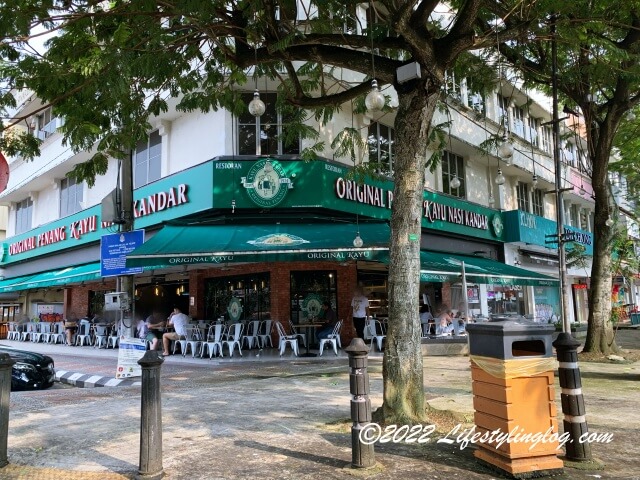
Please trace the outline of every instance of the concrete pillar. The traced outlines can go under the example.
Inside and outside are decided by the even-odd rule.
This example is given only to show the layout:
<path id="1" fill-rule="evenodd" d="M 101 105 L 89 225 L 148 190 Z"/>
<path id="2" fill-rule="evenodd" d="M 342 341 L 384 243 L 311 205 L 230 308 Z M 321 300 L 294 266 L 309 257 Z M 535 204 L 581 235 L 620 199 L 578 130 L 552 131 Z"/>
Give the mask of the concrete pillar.
<path id="1" fill-rule="evenodd" d="M 362 443 L 361 433 L 367 424 L 371 423 L 371 405 L 369 397 L 369 379 L 367 371 L 368 359 L 368 348 L 362 339 L 354 338 L 345 350 L 349 354 L 350 380 L 350 392 L 353 396 L 351 403 L 351 416 L 353 423 L 351 432 L 352 440 L 352 467 L 359 468 L 373 467 L 375 463 L 374 447 L 373 443 Z"/>
<path id="2" fill-rule="evenodd" d="M 0 468 L 8 464 L 7 452 L 8 436 L 9 410 L 11 381 L 11 377 L 12 367 L 15 363 L 8 354 L 0 354 Z"/>
<path id="3" fill-rule="evenodd" d="M 161 366 L 164 360 L 156 351 L 147 351 L 143 357 L 138 362 L 142 369 L 141 404 L 140 456 L 138 479 L 153 480 L 162 478 L 164 474 L 162 463 L 162 418 L 160 382 Z"/>

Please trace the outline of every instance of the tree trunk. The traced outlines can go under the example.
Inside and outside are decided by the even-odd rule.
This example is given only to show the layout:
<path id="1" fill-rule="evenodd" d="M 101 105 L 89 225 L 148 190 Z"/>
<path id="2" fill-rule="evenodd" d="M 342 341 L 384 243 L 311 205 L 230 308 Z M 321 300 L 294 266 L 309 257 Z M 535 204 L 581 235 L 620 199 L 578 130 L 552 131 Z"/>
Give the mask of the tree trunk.
<path id="1" fill-rule="evenodd" d="M 606 225 L 607 219 L 617 217 L 617 208 L 611 194 L 608 177 L 608 166 L 612 143 L 612 135 L 607 134 L 613 130 L 605 127 L 596 135 L 597 143 L 592 157 L 593 163 L 592 183 L 595 199 L 594 252 L 590 286 L 588 328 L 583 352 L 597 352 L 608 354 L 620 351 L 616 344 L 611 319 L 612 267 L 611 257 L 612 253 L 612 228 L 616 228 L 615 224 L 611 227 Z"/>
<path id="2" fill-rule="evenodd" d="M 417 88 L 409 92 L 399 94 L 399 104 L 395 125 L 394 186 L 391 220 L 390 260 L 388 280 L 389 320 L 383 364 L 384 392 L 383 414 L 385 423 L 412 424 L 423 421 L 425 413 L 423 371 L 421 344 L 421 326 L 419 318 L 419 305 L 420 263 L 419 258 L 425 170 L 429 130 L 439 95 L 435 89 L 425 91 Z"/>

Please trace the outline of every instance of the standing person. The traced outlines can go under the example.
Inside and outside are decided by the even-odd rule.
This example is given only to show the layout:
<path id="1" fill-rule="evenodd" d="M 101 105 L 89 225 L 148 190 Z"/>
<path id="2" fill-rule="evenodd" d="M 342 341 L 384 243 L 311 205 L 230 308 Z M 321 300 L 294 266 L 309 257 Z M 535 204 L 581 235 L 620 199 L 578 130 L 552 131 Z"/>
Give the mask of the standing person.
<path id="1" fill-rule="evenodd" d="M 322 309 L 324 313 L 324 321 L 321 328 L 316 335 L 316 339 L 319 345 L 321 339 L 327 338 L 333 331 L 337 322 L 337 316 L 335 312 L 332 308 L 330 302 L 324 301 L 322 305 Z"/>
<path id="2" fill-rule="evenodd" d="M 178 307 L 174 307 L 172 314 L 169 316 L 167 325 L 173 325 L 175 332 L 164 333 L 163 337 L 163 355 L 169 355 L 170 340 L 179 340 L 181 336 L 186 336 L 187 332 L 187 325 L 189 321 L 189 317 L 181 312 Z"/>
<path id="3" fill-rule="evenodd" d="M 364 294 L 362 287 L 358 286 L 354 291 L 354 295 L 351 304 L 353 312 L 353 323 L 356 330 L 356 336 L 364 340 L 364 331 L 367 317 L 370 315 L 369 304 L 369 300 Z"/>
<path id="4" fill-rule="evenodd" d="M 66 331 L 67 345 L 70 346 L 74 346 L 73 339 L 74 334 L 78 331 L 78 321 L 76 316 L 71 316 L 69 319 L 64 321 L 65 333 Z"/>

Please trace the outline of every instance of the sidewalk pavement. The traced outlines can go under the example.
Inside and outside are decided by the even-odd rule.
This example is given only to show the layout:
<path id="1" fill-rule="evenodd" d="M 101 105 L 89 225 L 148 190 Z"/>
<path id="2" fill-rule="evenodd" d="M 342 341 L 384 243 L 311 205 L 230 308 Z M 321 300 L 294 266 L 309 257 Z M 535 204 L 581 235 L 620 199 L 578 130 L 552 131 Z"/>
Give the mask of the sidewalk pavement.
<path id="1" fill-rule="evenodd" d="M 216 360 L 167 357 L 161 369 L 163 464 L 168 479 L 247 479 L 252 478 L 290 480 L 354 478 L 354 472 L 349 467 L 351 459 L 349 374 L 346 356 L 329 355 L 319 358 L 274 357 L 263 353 L 257 358 L 255 350 L 239 358 Z M 14 392 L 10 398 L 9 468 L 0 470 L 1 479 L 48 479 L 105 478 L 133 478 L 139 463 L 140 388 L 136 384 L 114 388 L 67 388 L 33 392 Z M 468 357 L 426 357 L 424 362 L 426 399 L 434 410 L 432 418 L 441 427 L 426 444 L 388 443 L 375 445 L 379 470 L 359 473 L 376 480 L 465 478 L 489 480 L 502 477 L 478 464 L 472 456 L 473 445 L 463 449 L 459 443 L 437 443 L 443 439 L 455 439 L 452 428 L 468 428 L 474 412 Z M 607 460 L 607 470 L 597 472 L 568 469 L 557 479 L 640 479 L 640 469 L 632 459 L 639 458 L 637 402 L 640 366 L 636 364 L 581 364 L 590 431 L 614 433 L 613 442 L 593 445 L 594 456 Z M 58 368 L 96 375 L 113 375 L 117 353 L 86 347 L 32 346 L 50 350 Z M 371 356 L 370 365 L 371 402 L 374 410 L 382 404 L 381 356 Z M 640 335 L 636 336 L 624 345 L 640 345 Z M 556 401 L 560 411 L 559 390 L 556 380 Z"/>

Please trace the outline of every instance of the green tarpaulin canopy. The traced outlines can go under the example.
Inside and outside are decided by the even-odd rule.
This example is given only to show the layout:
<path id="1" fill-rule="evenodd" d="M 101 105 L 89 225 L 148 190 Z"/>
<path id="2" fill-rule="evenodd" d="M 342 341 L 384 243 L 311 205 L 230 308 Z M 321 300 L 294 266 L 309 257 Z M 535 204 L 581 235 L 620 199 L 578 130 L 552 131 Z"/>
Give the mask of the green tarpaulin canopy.
<path id="1" fill-rule="evenodd" d="M 519 285 L 542 286 L 558 286 L 558 279 L 531 271 L 515 267 L 493 260 L 480 257 L 429 251 L 420 251 L 421 271 L 421 282 L 449 282 L 461 280 L 461 266 L 463 261 L 465 265 L 466 279 L 469 282 L 484 284 Z"/>
<path id="2" fill-rule="evenodd" d="M 306 224 L 244 225 L 220 225 L 166 226 L 148 241 L 127 255 L 126 267 L 138 267 L 142 266 L 159 268 L 184 264 L 217 264 L 247 262 L 282 261 L 321 261 L 376 260 L 380 254 L 387 251 L 390 233 L 388 225 L 384 223 L 368 224 L 320 223 Z M 358 232 L 363 242 L 362 247 L 354 247 L 354 240 Z"/>
<path id="3" fill-rule="evenodd" d="M 52 287 L 100 279 L 100 262 L 76 266 L 72 266 L 64 268 L 21 277 L 17 277 L 0 282 L 0 293 L 7 292 L 31 289 Z"/>

